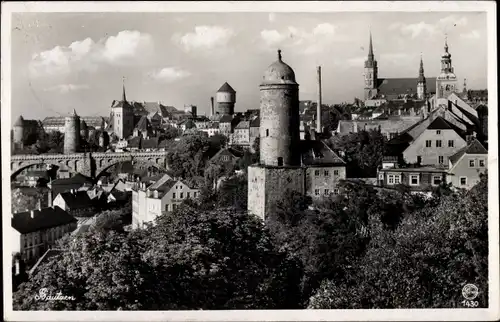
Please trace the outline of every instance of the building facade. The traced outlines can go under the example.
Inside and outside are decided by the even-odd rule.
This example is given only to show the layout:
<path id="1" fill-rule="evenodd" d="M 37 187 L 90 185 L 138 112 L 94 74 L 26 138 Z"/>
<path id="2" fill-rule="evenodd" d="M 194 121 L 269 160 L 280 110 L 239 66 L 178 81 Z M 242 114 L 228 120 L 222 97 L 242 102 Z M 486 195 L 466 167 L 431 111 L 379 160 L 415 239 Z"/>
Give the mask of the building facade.
<path id="1" fill-rule="evenodd" d="M 54 245 L 56 240 L 76 229 L 77 225 L 77 220 L 72 216 L 62 209 L 56 206 L 56 207 L 41 208 L 26 212 L 13 214 L 11 221 L 12 230 L 11 237 L 11 250 L 13 254 L 19 253 L 26 263 L 34 263 L 40 256 L 44 254 L 47 249 Z"/>
<path id="2" fill-rule="evenodd" d="M 488 152 L 478 140 L 474 138 L 470 142 L 466 147 L 460 150 L 455 154 L 449 158 L 449 175 L 447 178 L 447 182 L 452 184 L 453 187 L 469 189 L 476 185 L 480 181 L 481 175 L 487 171 L 488 163 Z"/>
<path id="3" fill-rule="evenodd" d="M 143 228 L 145 223 L 153 223 L 155 219 L 163 213 L 174 211 L 181 203 L 187 199 L 197 199 L 200 190 L 190 187 L 184 181 L 172 179 L 167 173 L 157 181 L 152 184 L 144 182 L 137 183 L 132 190 L 132 229 Z"/>

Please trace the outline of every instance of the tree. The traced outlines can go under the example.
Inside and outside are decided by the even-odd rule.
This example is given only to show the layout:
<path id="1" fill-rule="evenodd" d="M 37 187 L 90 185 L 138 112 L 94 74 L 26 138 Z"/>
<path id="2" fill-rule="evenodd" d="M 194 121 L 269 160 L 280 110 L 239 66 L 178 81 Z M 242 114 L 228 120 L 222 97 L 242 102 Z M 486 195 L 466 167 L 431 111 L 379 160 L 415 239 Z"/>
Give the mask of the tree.
<path id="1" fill-rule="evenodd" d="M 220 185 L 216 193 L 216 202 L 219 207 L 233 207 L 240 210 L 247 210 L 248 186 L 247 176 L 235 175 L 223 181 Z"/>
<path id="2" fill-rule="evenodd" d="M 170 125 L 169 125 L 164 128 L 164 133 L 163 135 L 165 139 L 170 140 L 179 137 L 181 134 L 181 130 Z"/>
<path id="3" fill-rule="evenodd" d="M 441 197 L 438 205 L 430 204 L 411 213 L 403 218 L 398 228 L 393 231 L 379 228 L 371 232 L 371 239 L 367 252 L 353 267 L 345 279 L 341 281 L 325 280 L 320 288 L 310 300 L 309 307 L 317 309 L 348 308 L 423 308 L 462 307 L 461 289 L 467 282 L 477 286 L 479 290 L 477 300 L 480 307 L 488 307 L 488 240 L 487 207 L 488 203 L 487 176 L 484 176 L 479 184 L 470 191 L 462 191 Z"/>
<path id="4" fill-rule="evenodd" d="M 156 226 L 148 231 L 150 247 L 144 255 L 145 259 L 164 274 L 158 283 L 158 287 L 167 291 L 166 296 L 172 299 L 168 306 L 177 309 L 207 309 L 298 308 L 298 302 L 295 296 L 300 279 L 300 267 L 296 261 L 275 249 L 267 232 L 258 218 L 232 208 L 220 208 L 216 210 L 203 211 L 186 206 L 158 218 Z"/>
<path id="5" fill-rule="evenodd" d="M 62 255 L 43 264 L 35 275 L 31 277 L 29 281 L 23 283 L 13 297 L 14 308 L 20 310 L 115 310 L 119 309 L 128 310 L 153 309 L 165 300 L 157 287 L 157 276 L 154 271 L 142 257 L 146 250 L 142 242 L 144 237 L 139 233 L 131 233 L 127 234 L 112 231 L 108 232 L 95 232 L 87 233 L 70 241 Z M 42 288 L 46 288 L 49 294 L 55 295 L 60 291 L 62 295 L 74 297 L 74 300 L 60 301 L 37 301 L 34 297 Z"/>
<path id="6" fill-rule="evenodd" d="M 347 135 L 340 138 L 334 137 L 330 140 L 330 146 L 336 150 L 344 151 L 345 155 L 344 159 L 347 164 L 346 168 L 348 177 L 375 177 L 377 172 L 377 167 L 381 164 L 384 153 L 385 145 L 385 137 L 377 130 L 372 130 L 368 131 L 363 131 Z"/>
<path id="7" fill-rule="evenodd" d="M 206 162 L 209 157 L 210 142 L 206 136 L 196 134 L 188 135 L 182 136 L 173 149 L 172 153 L 167 154 L 167 161 L 171 170 L 176 177 L 188 178 L 196 176 L 203 176 L 203 171 Z"/>
<path id="8" fill-rule="evenodd" d="M 58 131 L 53 131 L 48 134 L 47 141 L 48 145 L 50 149 L 57 153 L 61 153 L 63 152 L 64 144 L 64 134 Z"/>

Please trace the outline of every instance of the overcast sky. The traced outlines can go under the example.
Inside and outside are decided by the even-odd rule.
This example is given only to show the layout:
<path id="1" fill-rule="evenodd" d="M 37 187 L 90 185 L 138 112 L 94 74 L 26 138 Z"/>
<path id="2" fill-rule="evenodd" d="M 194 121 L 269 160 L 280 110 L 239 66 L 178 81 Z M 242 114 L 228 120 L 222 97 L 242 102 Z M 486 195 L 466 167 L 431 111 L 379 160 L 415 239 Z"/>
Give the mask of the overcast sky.
<path id="1" fill-rule="evenodd" d="M 264 71 L 276 58 L 276 49 L 282 49 L 283 60 L 295 70 L 300 89 L 300 100 L 315 99 L 315 69 L 321 64 L 323 72 L 323 102 L 333 104 L 363 96 L 363 62 L 366 58 L 370 28 L 373 35 L 374 50 L 379 66 L 379 77 L 418 77 L 419 55 L 423 54 L 426 77 L 435 77 L 439 72 L 445 33 L 448 33 L 448 42 L 460 88 L 466 77 L 469 89 L 487 88 L 487 64 L 486 13 L 346 13 L 142 13 L 87 13 L 83 14 L 61 13 L 14 14 L 12 20 L 12 119 L 19 117 L 42 119 L 46 116 L 64 114 L 74 109 L 82 116 L 109 115 L 110 102 L 121 97 L 122 77 L 125 77 L 128 100 L 145 101 L 157 101 L 180 108 L 187 104 L 197 105 L 199 113 L 208 113 L 210 98 L 226 80 L 237 92 L 237 112 L 259 107 L 259 84 Z"/>

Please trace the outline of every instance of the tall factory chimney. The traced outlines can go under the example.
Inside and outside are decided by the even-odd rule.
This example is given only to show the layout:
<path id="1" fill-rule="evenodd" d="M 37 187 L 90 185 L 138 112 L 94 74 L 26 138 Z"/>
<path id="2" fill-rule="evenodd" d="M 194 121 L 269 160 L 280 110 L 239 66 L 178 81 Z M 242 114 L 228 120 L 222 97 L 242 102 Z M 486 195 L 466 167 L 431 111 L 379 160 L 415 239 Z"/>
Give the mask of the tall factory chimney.
<path id="1" fill-rule="evenodd" d="M 316 132 L 318 133 L 322 133 L 321 113 L 322 97 L 322 93 L 321 74 L 321 66 L 317 66 L 317 77 L 318 87 L 317 108 L 316 127 Z"/>
<path id="2" fill-rule="evenodd" d="M 214 104 L 214 97 L 212 97 L 210 98 L 211 102 L 211 114 L 212 116 L 215 115 Z"/>

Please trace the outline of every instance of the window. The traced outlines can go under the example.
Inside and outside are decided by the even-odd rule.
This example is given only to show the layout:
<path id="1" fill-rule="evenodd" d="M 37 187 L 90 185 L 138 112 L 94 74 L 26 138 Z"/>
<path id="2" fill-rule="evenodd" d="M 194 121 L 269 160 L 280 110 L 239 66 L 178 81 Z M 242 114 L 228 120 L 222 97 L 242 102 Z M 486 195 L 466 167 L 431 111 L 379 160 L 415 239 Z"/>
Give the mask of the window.
<path id="1" fill-rule="evenodd" d="M 485 161 L 486 160 L 483 159 L 479 160 L 479 167 L 485 167 Z"/>
<path id="2" fill-rule="evenodd" d="M 165 211 L 168 211 L 169 209 L 168 205 L 169 206 L 167 203 L 165 206 Z"/>
<path id="3" fill-rule="evenodd" d="M 441 176 L 433 176 L 433 179 L 432 184 L 435 185 L 440 185 L 441 183 Z"/>
<path id="4" fill-rule="evenodd" d="M 197 192 L 195 192 L 193 193 L 195 198 L 197 197 Z"/>
<path id="5" fill-rule="evenodd" d="M 442 141 L 440 140 L 436 140 L 436 147 L 441 147 L 442 145 Z"/>
<path id="6" fill-rule="evenodd" d="M 333 192 L 334 192 L 335 195 L 338 195 L 339 193 L 339 189 L 335 188 Z"/>
<path id="7" fill-rule="evenodd" d="M 410 175 L 410 185 L 414 186 L 419 185 L 419 175 Z"/>
<path id="8" fill-rule="evenodd" d="M 187 198 L 190 198 L 190 192 L 187 192 Z"/>
<path id="9" fill-rule="evenodd" d="M 469 167 L 473 168 L 474 166 L 475 168 L 475 160 L 474 159 L 470 159 L 469 162 Z"/>
<path id="10" fill-rule="evenodd" d="M 175 191 L 172 195 L 172 198 L 175 199 L 176 199 L 176 195 Z"/>
<path id="11" fill-rule="evenodd" d="M 223 157 L 222 155 L 222 160 L 226 162 L 229 161 L 229 156 L 225 155 Z"/>
<path id="12" fill-rule="evenodd" d="M 329 193 L 329 189 L 324 189 L 324 195 L 328 195 Z"/>
<path id="13" fill-rule="evenodd" d="M 320 190 L 319 189 L 315 189 L 315 195 L 318 196 L 320 195 Z"/>
<path id="14" fill-rule="evenodd" d="M 266 129 L 266 134 L 267 138 L 269 135 L 269 131 L 270 130 Z"/>
<path id="15" fill-rule="evenodd" d="M 183 197 L 183 192 L 180 192 L 180 199 L 183 199 L 184 195 Z"/>
<path id="16" fill-rule="evenodd" d="M 327 170 L 324 171 L 324 176 L 327 177 L 329 176 L 329 171 Z"/>
<path id="17" fill-rule="evenodd" d="M 389 174 L 388 177 L 388 184 L 392 185 L 395 184 L 400 184 L 401 182 L 401 177 L 402 176 L 398 175 Z"/>
<path id="18" fill-rule="evenodd" d="M 437 130 L 436 133 L 438 135 L 442 134 L 441 133 L 441 130 Z"/>
<path id="19" fill-rule="evenodd" d="M 444 162 L 444 157 L 442 156 L 438 156 L 438 162 L 439 164 L 443 164 Z"/>
<path id="20" fill-rule="evenodd" d="M 421 156 L 417 156 L 417 164 L 421 164 L 422 162 L 422 157 Z"/>
<path id="21" fill-rule="evenodd" d="M 460 177 L 460 185 L 463 186 L 467 185 L 467 177 Z"/>
<path id="22" fill-rule="evenodd" d="M 431 141 L 432 142 L 433 141 L 429 140 L 426 140 L 426 147 L 431 147 L 432 145 Z"/>
<path id="23" fill-rule="evenodd" d="M 283 158 L 282 157 L 279 157 L 277 158 L 278 166 L 283 166 Z"/>
<path id="24" fill-rule="evenodd" d="M 448 140 L 448 147 L 454 147 L 454 140 Z"/>
<path id="25" fill-rule="evenodd" d="M 314 174 L 315 176 L 319 176 L 320 175 L 320 171 L 319 170 L 315 170 Z"/>
<path id="26" fill-rule="evenodd" d="M 338 176 L 339 174 L 339 170 L 334 170 L 334 176 Z"/>

